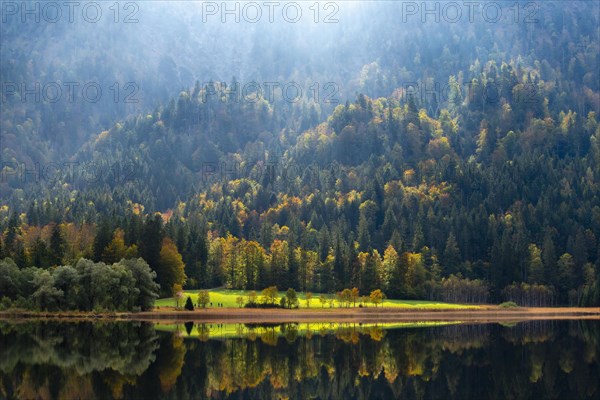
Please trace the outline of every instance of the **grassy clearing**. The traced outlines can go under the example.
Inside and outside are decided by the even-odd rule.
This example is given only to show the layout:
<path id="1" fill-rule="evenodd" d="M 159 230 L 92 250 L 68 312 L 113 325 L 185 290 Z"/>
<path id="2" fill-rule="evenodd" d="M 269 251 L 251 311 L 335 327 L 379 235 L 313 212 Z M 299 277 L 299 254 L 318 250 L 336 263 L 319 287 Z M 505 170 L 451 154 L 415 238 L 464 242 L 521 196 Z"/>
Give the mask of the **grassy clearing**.
<path id="1" fill-rule="evenodd" d="M 478 309 L 480 306 L 445 303 L 432 301 L 412 300 L 401 300 L 385 299 L 380 307 L 390 307 L 414 309 Z M 212 304 L 212 308 L 216 308 L 218 303 L 222 303 L 223 307 L 230 308 L 239 308 L 236 299 L 240 296 L 244 297 L 246 302 L 249 291 L 238 290 L 214 289 L 209 291 Z M 304 293 L 298 293 L 300 308 L 308 308 L 313 309 L 330 308 L 329 302 L 322 306 L 319 300 L 320 293 L 313 293 L 313 297 L 310 303 L 310 307 L 307 306 L 307 302 Z M 163 307 L 167 306 L 172 307 L 176 306 L 174 298 L 164 298 L 156 301 L 154 306 Z M 197 300 L 198 289 L 193 291 L 185 291 L 184 296 L 180 302 L 180 308 L 184 305 L 187 297 L 190 296 L 195 304 Z M 364 306 L 369 308 L 374 307 L 373 303 L 367 302 Z M 333 307 L 339 307 L 339 303 L 334 301 Z M 285 295 L 285 292 L 279 292 L 279 298 Z M 256 291 L 258 295 L 260 301 L 260 291 Z M 358 308 L 359 303 L 355 304 Z"/>

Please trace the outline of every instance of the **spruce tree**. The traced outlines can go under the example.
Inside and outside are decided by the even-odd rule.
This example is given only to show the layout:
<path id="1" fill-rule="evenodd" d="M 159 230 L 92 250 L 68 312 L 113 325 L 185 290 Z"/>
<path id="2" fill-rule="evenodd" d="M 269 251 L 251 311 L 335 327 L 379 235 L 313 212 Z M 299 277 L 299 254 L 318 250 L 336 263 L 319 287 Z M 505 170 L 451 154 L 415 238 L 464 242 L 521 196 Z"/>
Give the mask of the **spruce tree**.
<path id="1" fill-rule="evenodd" d="M 63 265 L 62 264 L 65 252 L 65 248 L 66 244 L 61 232 L 59 224 L 55 224 L 53 227 L 50 239 L 49 250 L 49 261 L 50 265 L 55 266 Z"/>

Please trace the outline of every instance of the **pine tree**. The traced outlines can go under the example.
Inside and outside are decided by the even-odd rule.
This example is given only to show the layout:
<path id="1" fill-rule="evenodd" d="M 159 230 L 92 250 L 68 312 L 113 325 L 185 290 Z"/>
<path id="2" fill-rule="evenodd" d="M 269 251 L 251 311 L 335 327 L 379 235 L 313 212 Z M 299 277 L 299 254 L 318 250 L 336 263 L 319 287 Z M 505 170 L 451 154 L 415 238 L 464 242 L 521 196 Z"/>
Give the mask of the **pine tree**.
<path id="1" fill-rule="evenodd" d="M 367 251 L 371 246 L 371 236 L 369 230 L 369 224 L 365 216 L 361 215 L 359 220 L 358 231 L 358 235 L 359 251 Z"/>
<path id="2" fill-rule="evenodd" d="M 319 250 L 320 260 L 325 261 L 329 253 L 330 249 L 330 242 L 329 231 L 327 227 L 327 225 L 325 225 L 321 231 L 320 233 L 319 246 Z"/>
<path id="3" fill-rule="evenodd" d="M 143 224 L 140 217 L 138 215 L 132 214 L 128 219 L 124 231 L 124 236 L 125 244 L 128 246 L 139 243 L 141 235 Z"/>
<path id="4" fill-rule="evenodd" d="M 15 253 L 16 247 L 17 236 L 20 235 L 21 230 L 19 226 L 17 214 L 13 213 L 10 218 L 9 221 L 6 234 L 5 239 L 6 252 L 11 255 Z"/>
<path id="5" fill-rule="evenodd" d="M 48 257 L 50 265 L 57 266 L 62 265 L 63 260 L 65 252 L 65 248 L 66 244 L 61 232 L 59 224 L 55 224 L 53 227 L 50 239 L 50 243 L 49 248 Z"/>
<path id="6" fill-rule="evenodd" d="M 355 287 L 359 287 L 361 279 L 361 266 L 358 257 L 356 249 L 356 242 L 350 244 L 348 254 L 348 259 L 350 271 L 350 286 Z"/>
<path id="7" fill-rule="evenodd" d="M 46 244 L 39 236 L 34 242 L 31 251 L 31 262 L 34 267 L 43 268 L 47 268 L 51 265 L 48 259 L 48 252 Z"/>
<path id="8" fill-rule="evenodd" d="M 16 241 L 14 251 L 13 253 L 14 261 L 19 268 L 25 268 L 29 266 L 30 262 L 24 247 L 23 243 L 20 241 Z"/>
<path id="9" fill-rule="evenodd" d="M 412 247 L 413 251 L 417 251 L 419 250 L 424 246 L 425 242 L 423 231 L 421 224 L 422 223 L 417 223 L 413 237 L 412 243 Z"/>
<path id="10" fill-rule="evenodd" d="M 193 303 L 190 297 L 188 295 L 184 308 L 189 311 L 193 311 L 194 309 Z"/>
<path id="11" fill-rule="evenodd" d="M 395 228 L 390 239 L 389 240 L 388 245 L 391 245 L 398 253 L 402 253 L 405 250 L 403 241 L 399 231 Z"/>
<path id="12" fill-rule="evenodd" d="M 377 288 L 377 262 L 375 253 L 372 251 L 367 255 L 364 266 L 361 279 L 361 286 L 360 291 L 368 293 Z"/>
<path id="13" fill-rule="evenodd" d="M 93 260 L 96 262 L 102 261 L 102 255 L 107 245 L 111 242 L 112 238 L 112 232 L 108 218 L 103 218 L 98 226 L 96 235 L 94 239 L 93 248 Z"/>
<path id="14" fill-rule="evenodd" d="M 588 259 L 588 253 L 586 245 L 586 241 L 584 233 L 582 229 L 580 228 L 575 236 L 575 240 L 573 252 L 573 259 L 575 266 L 575 285 L 578 286 L 583 284 L 583 268 Z"/>
<path id="15" fill-rule="evenodd" d="M 443 255 L 442 265 L 444 266 L 444 271 L 446 276 L 457 273 L 459 269 L 460 259 L 461 259 L 460 252 L 456 239 L 453 233 L 450 233 L 447 239 Z"/>
<path id="16" fill-rule="evenodd" d="M 334 256 L 332 252 L 330 252 L 320 266 L 320 286 L 319 290 L 326 293 L 333 293 L 335 289 L 335 282 L 333 274 L 333 270 Z"/>
<path id="17" fill-rule="evenodd" d="M 163 228 L 161 216 L 156 214 L 147 219 L 144 225 L 139 248 L 141 257 L 148 263 L 151 269 L 157 271 L 160 259 L 160 254 L 163 243 Z M 165 291 L 165 288 L 161 286 L 161 291 Z"/>
<path id="18" fill-rule="evenodd" d="M 569 300 L 569 290 L 574 287 L 576 277 L 575 274 L 575 264 L 572 256 L 568 253 L 564 253 L 559 259 L 557 263 L 558 271 L 558 282 L 559 294 L 561 303 L 566 304 Z"/>
<path id="19" fill-rule="evenodd" d="M 345 262 L 342 251 L 342 246 L 340 237 L 338 235 L 336 240 L 334 258 L 335 256 L 334 265 L 334 276 L 336 284 L 336 290 L 340 290 L 344 288 L 347 282 L 347 275 L 345 269 Z"/>
<path id="20" fill-rule="evenodd" d="M 296 255 L 297 253 L 292 245 L 288 245 L 288 261 L 287 282 L 289 287 L 297 289 L 299 288 L 299 271 L 300 267 L 299 264 L 300 260 L 297 259 Z"/>
<path id="21" fill-rule="evenodd" d="M 387 289 L 390 296 L 396 298 L 404 298 L 406 295 L 406 275 L 408 268 L 408 260 L 407 253 L 402 253 L 398 258 L 396 263 L 391 272 L 390 281 Z"/>
<path id="22" fill-rule="evenodd" d="M 193 287 L 208 287 L 208 278 L 206 268 L 207 265 L 208 251 L 205 232 L 196 226 L 193 226 L 187 236 L 189 237 L 185 240 L 185 248 L 183 252 L 183 257 L 186 267 L 186 275 L 189 277 L 187 283 Z"/>
<path id="23" fill-rule="evenodd" d="M 528 268 L 528 280 L 530 283 L 541 284 L 544 282 L 544 266 L 542 260 L 541 254 L 541 250 L 534 244 L 530 244 L 528 249 L 529 253 Z"/>
<path id="24" fill-rule="evenodd" d="M 547 230 L 544 238 L 542 252 L 542 261 L 545 267 L 546 276 L 545 277 L 545 281 L 553 285 L 556 285 L 558 276 L 557 271 L 557 262 L 558 256 L 557 256 L 552 235 L 550 230 Z"/>
<path id="25" fill-rule="evenodd" d="M 398 226 L 398 222 L 396 217 L 391 207 L 388 207 L 386 210 L 384 219 L 383 224 L 381 228 L 381 232 L 383 240 L 388 241 L 389 245 L 392 237 Z"/>

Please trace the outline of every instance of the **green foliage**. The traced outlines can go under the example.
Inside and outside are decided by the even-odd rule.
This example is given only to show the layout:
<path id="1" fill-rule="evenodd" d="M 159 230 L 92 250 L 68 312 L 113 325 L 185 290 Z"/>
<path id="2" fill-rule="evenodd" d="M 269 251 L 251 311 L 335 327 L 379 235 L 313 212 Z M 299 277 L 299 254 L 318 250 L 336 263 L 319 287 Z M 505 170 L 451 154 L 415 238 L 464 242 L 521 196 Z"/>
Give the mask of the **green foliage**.
<path id="1" fill-rule="evenodd" d="M 158 283 L 156 283 L 156 273 L 150 269 L 149 265 L 141 258 L 129 259 L 121 260 L 120 263 L 131 272 L 135 281 L 136 289 L 138 289 L 137 297 L 134 300 L 134 304 L 138 305 L 141 311 L 147 311 L 152 309 L 155 301 L 158 297 L 160 287 Z"/>
<path id="2" fill-rule="evenodd" d="M 276 286 L 271 286 L 264 289 L 263 288 L 262 295 L 262 302 L 265 303 L 270 304 L 274 304 L 276 299 L 278 296 L 278 291 Z"/>
<path id="3" fill-rule="evenodd" d="M 461 260 L 460 252 L 454 234 L 451 232 L 445 246 L 442 262 L 448 275 L 455 274 L 458 272 L 460 260 Z"/>
<path id="4" fill-rule="evenodd" d="M 42 311 L 53 311 L 57 310 L 64 295 L 63 291 L 58 289 L 54 285 L 54 278 L 49 271 L 43 270 L 34 277 L 34 285 L 36 288 L 35 292 L 31 295 L 31 299 L 34 305 L 35 309 Z"/>
<path id="5" fill-rule="evenodd" d="M 245 300 L 243 296 L 239 296 L 236 298 L 236 302 L 240 308 L 244 306 L 245 302 Z"/>
<path id="6" fill-rule="evenodd" d="M 370 300 L 376 307 L 383 302 L 384 297 L 385 299 L 385 294 L 379 289 L 376 289 L 370 293 Z"/>
<path id="7" fill-rule="evenodd" d="M 298 308 L 299 303 L 298 298 L 296 291 L 292 288 L 289 288 L 286 293 L 285 298 L 284 296 L 285 302 L 285 306 L 283 307 L 286 307 L 290 309 L 294 308 Z"/>
<path id="8" fill-rule="evenodd" d="M 0 272 L 5 272 L 0 277 L 0 287 L 5 290 L 2 295 L 12 301 L 15 307 L 35 309 L 42 311 L 74 310 L 87 311 L 146 311 L 152 309 L 158 296 L 158 286 L 154 280 L 156 275 L 142 259 L 132 259 L 109 265 L 84 259 L 80 259 L 75 266 L 59 266 L 50 270 L 37 268 L 17 269 L 12 259 L 0 259 Z"/>
<path id="9" fill-rule="evenodd" d="M 518 304 L 512 301 L 506 301 L 508 302 L 504 302 L 500 304 L 499 303 L 499 307 L 504 308 L 518 308 L 519 306 Z"/>
<path id="10" fill-rule="evenodd" d="M 352 292 L 351 290 L 346 288 L 347 289 L 344 289 L 336 295 L 338 301 L 340 305 L 342 305 L 346 307 L 349 307 L 353 300 Z"/>
<path id="11" fill-rule="evenodd" d="M 205 290 L 200 290 L 198 294 L 198 304 L 200 305 L 204 308 L 206 308 L 206 305 L 210 303 L 210 296 L 209 291 Z"/>
<path id="12" fill-rule="evenodd" d="M 164 238 L 160 251 L 158 264 L 156 269 L 157 275 L 157 280 L 161 288 L 161 293 L 164 297 L 175 293 L 173 288 L 176 286 L 183 286 L 186 278 L 184 270 L 184 264 L 182 260 L 182 257 L 174 243 L 169 238 Z"/>
<path id="13" fill-rule="evenodd" d="M 160 268 L 161 258 L 161 253 L 163 245 L 163 240 L 164 236 L 162 220 L 160 215 L 156 214 L 147 218 L 142 229 L 140 241 L 140 255 L 149 265 L 152 269 L 158 272 Z M 159 281 L 161 285 L 161 291 L 169 291 L 171 286 L 165 286 Z"/>
<path id="14" fill-rule="evenodd" d="M 0 260 L 0 293 L 5 297 L 15 299 L 21 292 L 25 288 L 21 287 L 24 283 L 19 269 L 13 260 L 9 258 Z"/>
<path id="15" fill-rule="evenodd" d="M 545 274 L 544 273 L 544 266 L 542 260 L 541 254 L 541 250 L 534 244 L 530 244 L 528 248 L 529 253 L 528 272 L 529 283 L 543 283 Z"/>
<path id="16" fill-rule="evenodd" d="M 50 265 L 55 266 L 62 264 L 65 251 L 65 246 L 66 244 L 58 224 L 54 224 L 51 235 L 50 239 L 49 256 L 49 261 Z"/>
<path id="17" fill-rule="evenodd" d="M 12 303 L 11 299 L 5 296 L 3 296 L 0 300 L 0 311 L 4 311 L 9 309 L 12 307 Z"/>

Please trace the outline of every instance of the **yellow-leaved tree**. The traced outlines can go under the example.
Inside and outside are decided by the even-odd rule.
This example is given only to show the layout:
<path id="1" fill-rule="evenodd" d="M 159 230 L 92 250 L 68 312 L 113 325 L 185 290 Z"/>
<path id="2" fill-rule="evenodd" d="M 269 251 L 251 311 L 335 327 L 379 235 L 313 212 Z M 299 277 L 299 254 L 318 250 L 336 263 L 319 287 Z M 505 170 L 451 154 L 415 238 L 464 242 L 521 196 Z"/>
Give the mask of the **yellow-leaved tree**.
<path id="1" fill-rule="evenodd" d="M 181 254 L 179 253 L 175 244 L 169 238 L 165 238 L 162 243 L 157 271 L 157 280 L 160 285 L 161 295 L 163 297 L 168 297 L 172 296 L 175 285 L 184 285 L 186 277 L 184 270 L 184 265 Z"/>

